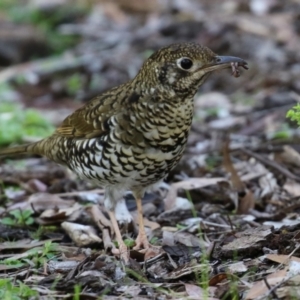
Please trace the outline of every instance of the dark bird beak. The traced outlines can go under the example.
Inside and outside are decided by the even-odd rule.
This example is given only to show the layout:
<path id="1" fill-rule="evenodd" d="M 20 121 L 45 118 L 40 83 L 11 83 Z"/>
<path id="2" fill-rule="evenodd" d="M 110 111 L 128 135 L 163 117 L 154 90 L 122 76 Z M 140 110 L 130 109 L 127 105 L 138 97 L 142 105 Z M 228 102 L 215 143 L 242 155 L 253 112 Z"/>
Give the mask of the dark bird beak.
<path id="1" fill-rule="evenodd" d="M 215 59 L 216 59 L 214 65 L 226 65 L 230 66 L 233 62 L 236 66 L 240 66 L 246 69 L 248 69 L 248 66 L 246 61 L 240 58 L 231 56 L 216 56 Z"/>
<path id="2" fill-rule="evenodd" d="M 208 64 L 203 66 L 200 70 L 204 70 L 208 73 L 217 70 L 219 70 L 227 68 L 231 68 L 232 70 L 232 75 L 235 77 L 239 77 L 240 73 L 238 67 L 241 67 L 247 70 L 248 66 L 246 61 L 240 58 L 231 56 L 215 56 L 212 62 Z"/>

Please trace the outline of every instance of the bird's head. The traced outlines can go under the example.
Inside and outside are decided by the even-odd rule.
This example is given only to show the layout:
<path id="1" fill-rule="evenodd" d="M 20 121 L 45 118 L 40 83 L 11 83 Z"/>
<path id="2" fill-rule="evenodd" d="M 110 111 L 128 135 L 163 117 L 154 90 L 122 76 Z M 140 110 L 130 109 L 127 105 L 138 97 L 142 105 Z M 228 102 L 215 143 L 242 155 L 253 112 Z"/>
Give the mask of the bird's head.
<path id="1" fill-rule="evenodd" d="M 154 81 L 156 85 L 161 85 L 165 88 L 174 90 L 177 93 L 185 94 L 186 93 L 195 92 L 208 76 L 213 71 L 231 67 L 235 76 L 239 76 L 238 69 L 239 66 L 247 68 L 247 63 L 241 58 L 229 56 L 219 56 L 214 53 L 208 48 L 195 43 L 177 43 L 163 48 L 152 54 L 144 64 L 141 73 L 142 77 L 147 77 L 153 83 Z"/>

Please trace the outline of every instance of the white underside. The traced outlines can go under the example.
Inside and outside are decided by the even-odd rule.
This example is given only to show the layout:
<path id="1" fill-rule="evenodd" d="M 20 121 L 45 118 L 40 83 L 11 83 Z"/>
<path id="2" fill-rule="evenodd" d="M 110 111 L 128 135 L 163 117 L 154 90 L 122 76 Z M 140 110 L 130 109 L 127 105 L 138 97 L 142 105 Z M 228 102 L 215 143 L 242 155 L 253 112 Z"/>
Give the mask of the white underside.
<path id="1" fill-rule="evenodd" d="M 132 216 L 128 210 L 128 209 L 126 205 L 125 199 L 122 198 L 122 199 L 117 202 L 115 208 L 115 214 L 116 218 L 120 224 L 128 224 L 133 220 Z"/>

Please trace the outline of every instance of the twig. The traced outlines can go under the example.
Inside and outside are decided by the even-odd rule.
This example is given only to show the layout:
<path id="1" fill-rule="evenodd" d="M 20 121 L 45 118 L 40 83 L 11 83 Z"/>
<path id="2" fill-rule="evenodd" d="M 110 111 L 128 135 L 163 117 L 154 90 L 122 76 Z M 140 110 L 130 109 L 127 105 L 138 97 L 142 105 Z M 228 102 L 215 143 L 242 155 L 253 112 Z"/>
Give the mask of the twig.
<path id="1" fill-rule="evenodd" d="M 104 244 L 104 248 L 107 249 L 112 247 L 113 245 L 110 234 L 111 233 L 113 232 L 112 224 L 111 223 L 104 215 L 100 209 L 98 205 L 93 205 L 89 210 L 89 211 L 91 214 L 92 218 L 102 233 L 102 239 Z"/>
<path id="2" fill-rule="evenodd" d="M 269 290 L 270 294 L 272 294 L 273 298 L 274 299 L 278 300 L 279 299 L 276 293 L 275 292 L 274 288 L 273 290 L 272 288 L 269 284 L 265 276 L 263 279 L 265 283 Z"/>
<path id="3" fill-rule="evenodd" d="M 264 164 L 265 165 L 274 169 L 286 176 L 286 177 L 296 181 L 299 182 L 300 182 L 300 177 L 295 175 L 285 168 L 274 161 L 271 161 L 270 159 L 263 157 L 258 154 L 253 152 L 250 150 L 243 148 L 239 149 L 246 154 L 252 157 L 253 157 Z"/>

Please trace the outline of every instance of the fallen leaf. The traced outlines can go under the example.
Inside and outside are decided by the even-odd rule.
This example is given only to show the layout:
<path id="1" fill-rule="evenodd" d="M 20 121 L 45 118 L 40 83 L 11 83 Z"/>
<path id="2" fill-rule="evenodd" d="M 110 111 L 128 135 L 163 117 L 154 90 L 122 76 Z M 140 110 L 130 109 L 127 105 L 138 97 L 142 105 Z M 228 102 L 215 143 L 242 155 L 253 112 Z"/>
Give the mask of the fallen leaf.
<path id="1" fill-rule="evenodd" d="M 206 290 L 204 293 L 203 290 L 200 286 L 199 286 L 192 284 L 185 284 L 185 288 L 187 293 L 190 297 L 198 299 L 204 296 L 204 295 L 207 296 L 206 294 Z"/>
<path id="2" fill-rule="evenodd" d="M 95 243 L 100 243 L 102 242 L 101 238 L 97 236 L 95 229 L 91 226 L 84 225 L 68 222 L 63 222 L 61 225 L 62 227 L 70 237 L 77 246 L 81 247 L 89 245 Z"/>
<path id="3" fill-rule="evenodd" d="M 267 253 L 266 258 L 272 261 L 276 262 L 280 264 L 287 265 L 292 261 L 300 262 L 300 258 L 294 256 L 284 255 L 272 254 L 268 254 Z"/>
<path id="4" fill-rule="evenodd" d="M 248 292 L 245 299 L 248 300 L 252 299 L 256 299 L 263 296 L 267 293 L 269 292 L 269 288 L 264 281 L 265 280 L 262 280 L 255 282 L 252 287 Z M 288 268 L 285 268 L 285 269 L 275 272 L 267 276 L 266 279 L 268 283 L 271 287 L 279 283 L 285 279 L 287 275 L 287 272 Z"/>
<path id="5" fill-rule="evenodd" d="M 209 286 L 215 286 L 219 283 L 228 278 L 228 274 L 224 273 L 220 273 L 212 277 L 209 281 Z"/>

